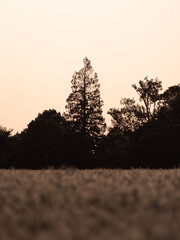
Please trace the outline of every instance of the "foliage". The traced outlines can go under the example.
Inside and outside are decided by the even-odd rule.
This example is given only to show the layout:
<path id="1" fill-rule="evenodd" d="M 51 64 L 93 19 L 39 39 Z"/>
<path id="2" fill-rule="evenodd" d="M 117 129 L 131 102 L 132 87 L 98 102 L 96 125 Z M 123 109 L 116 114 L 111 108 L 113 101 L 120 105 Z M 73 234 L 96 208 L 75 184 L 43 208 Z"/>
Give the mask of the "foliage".
<path id="1" fill-rule="evenodd" d="M 149 80 L 148 77 L 145 77 L 143 81 L 141 79 L 139 82 L 139 87 L 135 84 L 132 85 L 132 86 L 136 91 L 138 93 L 141 102 L 142 100 L 145 106 L 146 113 L 146 117 L 148 121 L 155 117 L 159 109 L 160 105 L 161 96 L 160 92 L 162 89 L 162 82 L 158 80 L 158 78 L 153 79 Z"/>
<path id="2" fill-rule="evenodd" d="M 116 147 L 120 153 L 123 149 L 123 144 L 119 144 L 119 140 L 121 135 L 129 138 L 129 146 L 126 150 L 126 156 L 127 154 L 131 157 L 126 162 L 127 166 L 132 167 L 168 168 L 173 167 L 178 167 L 180 164 L 180 151 L 179 153 L 180 144 L 180 85 L 169 87 L 163 94 L 159 94 L 162 89 L 161 83 L 157 78 L 149 80 L 147 77 L 143 81 L 139 81 L 139 87 L 132 85 L 140 96 L 140 100 L 143 101 L 144 105 L 135 104 L 134 99 L 122 99 L 120 103 L 123 107 L 121 109 L 111 108 L 108 113 L 112 116 L 113 128 L 110 128 L 110 132 L 115 133 L 117 137 L 110 140 L 111 142 L 107 148 L 112 150 L 113 153 L 117 152 Z"/>
<path id="3" fill-rule="evenodd" d="M 180 130 L 171 128 L 171 126 L 160 120 L 153 120 L 150 122 L 148 122 L 138 129 L 133 135 L 131 144 L 132 148 L 132 155 L 134 160 L 133 165 L 134 167 L 155 168 L 167 168 L 178 167 L 180 164 L 180 154 L 179 150 L 180 144 L 179 133 L 180 135 Z"/>
<path id="4" fill-rule="evenodd" d="M 85 144 L 85 140 L 81 136 L 71 129 L 69 125 L 66 121 L 61 115 L 61 114 L 54 110 L 47 110 L 40 114 L 39 114 L 37 118 L 29 123 L 27 128 L 20 134 L 16 136 L 19 145 L 18 146 L 20 150 L 20 155 L 17 159 L 16 163 L 16 167 L 34 168 L 36 169 L 41 168 L 45 168 L 49 166 L 58 167 L 62 165 L 76 165 L 81 163 L 83 158 L 88 156 L 88 151 L 87 144 Z M 83 146 L 82 141 L 84 144 Z"/>
<path id="5" fill-rule="evenodd" d="M 163 101 L 163 106 L 160 111 L 158 117 L 160 119 L 168 124 L 173 127 L 179 127 L 180 129 L 180 85 L 179 85 L 172 86 L 165 91 L 162 95 Z"/>
<path id="6" fill-rule="evenodd" d="M 10 129 L 8 130 L 7 128 L 0 126 L 0 165 L 1 169 L 2 167 L 6 168 L 10 167 L 10 163 L 11 164 L 9 160 L 9 156 L 11 148 L 11 142 L 10 138 L 12 131 L 12 129 Z"/>
<path id="7" fill-rule="evenodd" d="M 71 84 L 72 82 L 72 88 L 71 86 L 72 91 L 67 99 L 66 112 L 64 116 L 67 120 L 71 122 L 71 126 L 78 132 L 80 132 L 90 140 L 92 140 L 93 145 L 96 146 L 98 143 L 101 137 L 105 131 L 105 124 L 104 119 L 102 115 L 102 110 L 103 102 L 100 97 L 100 85 L 98 82 L 98 77 L 96 73 L 94 73 L 91 63 L 86 57 L 84 60 L 84 66 L 79 72 L 75 72 L 72 79 Z"/>
<path id="8" fill-rule="evenodd" d="M 160 91 L 162 90 L 162 86 L 161 81 L 158 80 L 158 78 L 149 80 L 146 76 L 143 81 L 141 79 L 139 82 L 139 87 L 135 84 L 131 85 L 136 91 L 140 97 L 140 101 L 143 101 L 144 105 L 136 104 L 134 99 L 127 98 L 123 98 L 119 101 L 122 107 L 120 109 L 116 108 L 111 108 L 108 112 L 108 114 L 110 114 L 112 118 L 112 123 L 113 127 L 118 128 L 123 132 L 127 132 L 129 131 L 133 132 L 145 123 L 156 117 L 161 105 L 161 96 Z"/>
<path id="9" fill-rule="evenodd" d="M 135 100 L 134 99 L 126 98 L 122 98 L 120 102 L 120 104 L 124 107 L 122 107 L 119 109 L 115 108 L 111 108 L 108 112 L 108 114 L 110 114 L 112 118 L 112 122 L 113 128 L 118 128 L 123 134 L 123 132 L 134 131 L 145 122 L 145 111 L 144 107 L 139 105 L 140 104 L 135 104 Z"/>
<path id="10" fill-rule="evenodd" d="M 168 108 L 168 107 L 172 106 L 171 105 L 180 94 L 180 83 L 179 85 L 175 85 L 168 88 L 162 95 L 163 102 L 163 106 Z"/>
<path id="11" fill-rule="evenodd" d="M 156 119 L 152 119 L 152 120 L 146 123 L 141 127 L 134 133 L 134 140 L 132 144 L 134 150 L 133 155 L 135 159 L 135 166 L 158 168 L 163 168 L 180 167 L 180 137 L 179 139 L 180 133 L 180 86 L 172 86 L 165 91 L 162 95 L 162 105 L 159 111 L 156 115 Z"/>
<path id="12" fill-rule="evenodd" d="M 131 167 L 131 157 L 129 153 L 130 143 L 130 136 L 121 133 L 118 128 L 112 128 L 108 135 L 103 137 L 96 151 L 96 166 L 110 168 L 123 168 L 127 169 Z"/>

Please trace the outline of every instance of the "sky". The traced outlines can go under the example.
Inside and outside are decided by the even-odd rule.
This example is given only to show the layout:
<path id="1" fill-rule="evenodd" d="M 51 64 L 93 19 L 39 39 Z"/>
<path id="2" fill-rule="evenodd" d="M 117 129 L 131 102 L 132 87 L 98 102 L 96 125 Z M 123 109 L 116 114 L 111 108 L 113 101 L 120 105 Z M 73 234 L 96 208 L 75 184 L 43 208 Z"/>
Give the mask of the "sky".
<path id="1" fill-rule="evenodd" d="M 134 97 L 138 100 L 137 95 L 132 85 L 147 76 L 151 79 L 158 77 L 162 82 L 164 91 L 170 86 L 180 84 L 180 0 L 56 0 L 0 0 L 0 126 L 14 129 L 14 133 L 19 132 L 26 128 L 30 121 L 36 118 L 39 113 L 52 108 L 62 113 L 65 111 L 66 100 L 71 91 L 71 83 L 72 75 L 83 67 L 83 60 L 86 56 L 90 59 L 93 68 L 99 78 L 101 97 L 104 102 L 103 113 L 108 125 L 110 125 L 110 117 L 106 112 L 113 107 L 120 107 L 120 99 L 124 97 Z"/>

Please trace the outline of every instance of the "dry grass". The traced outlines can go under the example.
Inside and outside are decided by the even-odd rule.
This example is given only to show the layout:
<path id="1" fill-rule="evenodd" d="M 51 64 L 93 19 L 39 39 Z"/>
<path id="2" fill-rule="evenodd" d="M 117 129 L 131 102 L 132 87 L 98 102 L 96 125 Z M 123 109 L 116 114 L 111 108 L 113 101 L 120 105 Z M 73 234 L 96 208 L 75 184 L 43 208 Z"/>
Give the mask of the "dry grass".
<path id="1" fill-rule="evenodd" d="M 180 222 L 180 170 L 80 170 L 47 170 L 37 171 L 15 170 L 0 170 L 0 240 L 61 240 L 67 239 L 80 240 L 96 239 L 100 240 L 119 239 L 164 239 L 180 239 L 180 234 L 179 230 Z"/>

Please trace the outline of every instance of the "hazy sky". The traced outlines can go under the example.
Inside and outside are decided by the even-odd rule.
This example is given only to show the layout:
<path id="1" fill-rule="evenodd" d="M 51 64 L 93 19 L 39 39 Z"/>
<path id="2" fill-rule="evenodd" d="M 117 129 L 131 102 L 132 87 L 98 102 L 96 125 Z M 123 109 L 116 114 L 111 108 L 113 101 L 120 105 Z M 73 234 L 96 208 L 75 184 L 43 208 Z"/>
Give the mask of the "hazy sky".
<path id="1" fill-rule="evenodd" d="M 73 0 L 0 0 L 0 96 L 0 125 L 9 128 L 13 128 L 14 132 L 23 130 L 31 120 L 35 118 L 42 110 L 53 108 L 62 113 L 65 109 L 66 100 L 71 90 L 71 80 L 73 73 L 83 67 L 83 59 L 86 55 L 91 61 L 93 68 L 98 74 L 101 87 L 101 96 L 104 101 L 104 115 L 110 125 L 110 119 L 105 115 L 110 107 L 120 107 L 119 102 L 122 97 L 136 97 L 135 90 L 130 86 L 146 76 L 150 78 L 158 77 L 163 83 L 163 90 L 169 86 L 180 83 L 180 0 Z"/>

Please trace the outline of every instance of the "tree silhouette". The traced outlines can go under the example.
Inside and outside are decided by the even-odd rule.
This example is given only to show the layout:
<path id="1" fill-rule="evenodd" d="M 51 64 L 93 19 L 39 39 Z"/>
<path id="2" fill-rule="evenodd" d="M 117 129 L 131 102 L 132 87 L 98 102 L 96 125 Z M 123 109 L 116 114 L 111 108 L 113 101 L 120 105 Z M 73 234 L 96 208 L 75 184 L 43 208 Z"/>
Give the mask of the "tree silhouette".
<path id="1" fill-rule="evenodd" d="M 11 140 L 10 140 L 12 129 L 10 129 L 8 130 L 7 128 L 0 126 L 0 167 L 6 167 L 4 168 L 10 167 L 10 163 L 9 159 L 11 144 Z"/>
<path id="2" fill-rule="evenodd" d="M 116 129 L 122 133 L 130 131 L 134 131 L 146 121 L 145 116 L 145 111 L 144 107 L 139 105 L 140 104 L 135 104 L 135 100 L 133 99 L 127 98 L 123 98 L 120 100 L 120 104 L 123 106 L 119 109 L 117 108 L 113 108 L 109 109 L 108 114 L 110 114 L 112 118 L 112 124 L 114 129 Z"/>
<path id="3" fill-rule="evenodd" d="M 150 120 L 145 123 L 138 129 L 135 132 L 131 143 L 133 151 L 133 155 L 135 159 L 134 164 L 135 167 L 140 167 L 165 168 L 178 167 L 180 163 L 180 153 L 179 149 L 180 145 L 180 92 L 180 85 L 169 87 L 160 97 L 160 103 L 154 117 L 153 118 L 152 114 Z"/>
<path id="4" fill-rule="evenodd" d="M 19 165 L 24 164 L 25 167 L 30 168 L 39 168 L 46 167 L 52 165 L 56 166 L 60 166 L 62 159 L 62 153 L 65 149 L 63 141 L 63 137 L 66 130 L 66 124 L 65 120 L 61 115 L 61 114 L 57 112 L 53 109 L 49 109 L 42 112 L 33 120 L 29 123 L 27 128 L 19 135 L 20 140 L 21 138 L 20 144 L 22 144 L 22 155 L 23 161 L 21 161 Z"/>
<path id="5" fill-rule="evenodd" d="M 179 94 L 180 96 L 180 83 L 179 85 L 175 85 L 170 87 L 162 94 L 163 104 L 164 107 L 169 107 L 170 105 L 175 99 Z"/>
<path id="6" fill-rule="evenodd" d="M 86 57 L 84 60 L 84 66 L 79 72 L 75 72 L 72 78 L 72 88 L 71 86 L 72 91 L 67 99 L 66 112 L 64 115 L 67 120 L 71 122 L 71 126 L 78 132 L 81 132 L 83 135 L 92 140 L 94 147 L 97 145 L 102 135 L 105 131 L 105 127 L 106 127 L 104 119 L 102 115 L 102 110 L 103 102 L 100 96 L 100 85 L 98 82 L 98 77 L 96 73 L 94 73 L 91 63 Z"/>
<path id="7" fill-rule="evenodd" d="M 163 106 L 162 106 L 160 111 L 158 115 L 158 117 L 160 120 L 165 122 L 172 127 L 180 127 L 180 84 L 178 85 L 172 86 L 167 89 L 162 95 L 163 102 Z"/>
<path id="8" fill-rule="evenodd" d="M 80 167 L 85 167 L 86 161 L 85 163 L 84 159 L 88 159 L 90 152 L 88 144 L 84 136 L 76 132 L 64 118 L 60 113 L 53 109 L 43 111 L 43 113 L 39 113 L 37 117 L 29 123 L 27 128 L 23 130 L 20 134 L 15 134 L 14 139 L 13 162 L 13 166 L 19 168 L 25 168 L 34 169 L 45 168 L 49 166 L 58 167 L 63 166 L 61 165 Z"/>
<path id="9" fill-rule="evenodd" d="M 103 137 L 96 151 L 96 157 L 95 162 L 97 165 L 97 167 L 108 168 L 128 168 L 131 166 L 129 150 L 130 144 L 130 137 L 122 132 L 115 128 L 112 128 L 108 134 L 104 136 Z"/>
<path id="10" fill-rule="evenodd" d="M 134 99 L 127 98 L 123 98 L 120 100 L 121 108 L 111 108 L 108 112 L 108 114 L 110 114 L 112 118 L 112 123 L 114 128 L 118 129 L 122 132 L 126 132 L 130 131 L 133 132 L 141 126 L 152 119 L 156 118 L 157 115 L 162 105 L 162 95 L 160 94 L 160 90 L 162 90 L 162 86 L 161 81 L 158 80 L 158 78 L 149 80 L 148 77 L 145 77 L 144 80 L 140 80 L 139 83 L 139 87 L 135 84 L 131 85 L 136 91 L 140 97 L 140 101 L 143 101 L 144 105 L 136 104 Z"/>
<path id="11" fill-rule="evenodd" d="M 153 79 L 149 80 L 148 77 L 145 77 L 143 81 L 141 79 L 139 82 L 139 87 L 135 84 L 132 85 L 132 86 L 140 96 L 140 101 L 143 101 L 144 105 L 145 105 L 146 115 L 148 121 L 153 118 L 154 118 L 157 113 L 159 109 L 160 99 L 161 101 L 161 96 L 160 92 L 162 89 L 162 82 L 158 80 L 158 78 Z"/>

